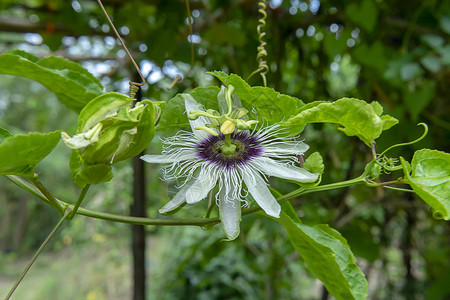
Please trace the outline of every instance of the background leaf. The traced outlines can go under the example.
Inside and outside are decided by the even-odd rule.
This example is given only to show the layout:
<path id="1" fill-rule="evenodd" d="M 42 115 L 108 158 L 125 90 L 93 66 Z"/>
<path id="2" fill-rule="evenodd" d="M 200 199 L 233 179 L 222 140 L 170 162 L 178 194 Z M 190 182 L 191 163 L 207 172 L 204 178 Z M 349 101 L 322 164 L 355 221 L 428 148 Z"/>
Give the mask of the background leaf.
<path id="1" fill-rule="evenodd" d="M 289 119 L 285 123 L 281 123 L 281 126 L 286 127 L 297 134 L 303 130 L 307 123 L 332 123 L 339 124 L 344 127 L 339 129 L 349 136 L 356 136 L 369 146 L 373 143 L 373 141 L 381 135 L 382 131 L 388 129 L 399 122 L 396 119 L 387 115 L 381 116 L 382 110 L 381 106 L 376 102 L 368 103 L 364 101 L 352 98 L 345 98 L 332 102 L 319 102 L 315 106 L 315 102 L 308 104 L 309 109 L 301 109 L 300 113 Z"/>
<path id="2" fill-rule="evenodd" d="M 75 63 L 71 62 L 59 57 L 50 57 L 40 60 L 36 57 L 22 51 L 16 51 L 12 53 L 4 53 L 0 55 L 0 74 L 14 75 L 27 78 L 39 82 L 55 94 L 60 102 L 77 113 L 92 99 L 102 93 L 102 88 L 99 82 L 90 74 L 80 66 Z"/>
<path id="3" fill-rule="evenodd" d="M 373 31 L 377 22 L 378 12 L 377 6 L 375 4 L 372 0 L 364 0 L 359 3 L 352 3 L 347 6 L 345 10 L 347 17 L 357 25 L 369 32 Z"/>
<path id="4" fill-rule="evenodd" d="M 36 165 L 54 149 L 60 140 L 60 130 L 46 134 L 42 133 L 31 133 L 23 135 L 10 136 L 3 139 L 3 141 L 0 145 L 0 174 L 5 175 L 13 175 L 32 176 Z M 5 130 L 2 130 L 1 135 L 5 136 Z"/>
<path id="5" fill-rule="evenodd" d="M 431 206 L 434 211 L 434 216 L 437 218 L 442 218 L 446 220 L 450 220 L 450 154 L 435 150 L 423 149 L 415 152 L 414 156 L 411 163 L 411 174 L 409 174 L 408 166 L 403 158 L 401 158 L 405 176 L 410 185 L 420 198 L 422 198 L 427 204 Z"/>
<path id="6" fill-rule="evenodd" d="M 355 259 L 346 241 L 338 232 L 324 224 L 311 226 L 302 224 L 289 202 L 285 202 L 282 206 L 282 210 L 280 219 L 275 219 L 283 225 L 287 232 L 289 238 L 294 246 L 315 276 L 319 278 L 330 293 L 337 299 L 365 299 L 367 295 L 367 282 L 363 273 L 355 263 Z"/>

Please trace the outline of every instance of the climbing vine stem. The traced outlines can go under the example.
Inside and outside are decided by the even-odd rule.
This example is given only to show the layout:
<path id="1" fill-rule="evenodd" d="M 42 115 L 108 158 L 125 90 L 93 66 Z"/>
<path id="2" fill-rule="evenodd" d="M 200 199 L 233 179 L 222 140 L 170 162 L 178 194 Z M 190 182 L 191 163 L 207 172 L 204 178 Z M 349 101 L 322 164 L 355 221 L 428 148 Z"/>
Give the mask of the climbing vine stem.
<path id="1" fill-rule="evenodd" d="M 141 72 L 139 67 L 132 56 L 120 35 L 110 18 L 103 5 L 101 1 L 102 0 L 97 0 L 98 3 L 105 16 L 106 17 L 108 22 L 111 26 L 116 36 L 119 40 L 123 47 L 127 55 L 141 78 L 142 82 L 139 83 L 130 81 L 129 83 L 130 87 L 130 98 L 134 98 L 139 88 L 145 84 L 145 79 Z"/>
<path id="2" fill-rule="evenodd" d="M 253 76 L 259 72 L 261 76 L 263 81 L 264 86 L 267 87 L 267 82 L 266 75 L 269 70 L 265 57 L 267 56 L 267 52 L 265 48 L 266 44 L 267 44 L 264 40 L 266 33 L 263 28 L 266 24 L 267 15 L 266 10 L 266 0 L 260 0 L 258 3 L 259 8 L 258 11 L 262 16 L 258 19 L 257 34 L 258 34 L 259 45 L 257 48 L 257 54 L 256 59 L 259 65 L 257 69 L 248 76 L 247 81 Z"/>
<path id="3" fill-rule="evenodd" d="M 44 241 L 34 255 L 31 260 L 25 268 L 19 278 L 13 286 L 6 297 L 5 300 L 9 300 L 18 286 L 26 275 L 29 270 L 35 261 L 48 243 L 67 218 L 72 210 L 71 208 L 66 208 L 63 215 L 60 219 L 59 221 Z"/>
<path id="4" fill-rule="evenodd" d="M 88 217 L 110 221 L 130 224 L 141 225 L 183 226 L 208 226 L 220 223 L 220 219 L 216 218 L 173 219 L 167 218 L 162 219 L 134 217 L 113 214 L 89 210 L 79 206 L 76 211 L 76 214 L 82 215 Z M 277 202 L 281 203 L 306 194 L 323 191 L 363 184 L 369 186 L 373 185 L 366 179 L 368 175 L 367 171 L 359 177 L 350 180 L 323 185 L 306 187 L 301 187 L 289 193 L 277 198 Z M 18 176 L 8 176 L 6 177 L 17 185 L 48 203 L 48 199 L 32 185 L 25 184 L 23 179 Z M 258 206 L 242 210 L 242 215 L 246 215 L 256 213 L 262 209 Z M 75 206 L 58 199 L 57 200 L 61 206 L 75 210 Z M 79 198 L 84 196 L 82 191 Z M 397 182 L 388 182 L 393 184 Z"/>

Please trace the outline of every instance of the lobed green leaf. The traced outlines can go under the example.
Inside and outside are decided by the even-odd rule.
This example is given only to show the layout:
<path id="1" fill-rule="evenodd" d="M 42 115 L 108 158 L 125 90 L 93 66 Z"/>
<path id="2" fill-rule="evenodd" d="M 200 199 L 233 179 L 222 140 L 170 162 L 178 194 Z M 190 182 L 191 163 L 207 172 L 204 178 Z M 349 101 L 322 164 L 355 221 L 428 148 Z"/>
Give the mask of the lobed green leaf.
<path id="1" fill-rule="evenodd" d="M 36 165 L 54 149 L 60 140 L 60 131 L 57 131 L 49 133 L 31 133 L 12 136 L 6 130 L 2 129 L 0 131 L 0 174 L 5 175 L 19 175 L 29 177 L 33 175 Z"/>
<path id="2" fill-rule="evenodd" d="M 308 104 L 300 108 L 299 113 L 279 125 L 287 128 L 294 134 L 300 133 L 308 123 L 334 123 L 343 126 L 340 130 L 349 136 L 356 136 L 361 139 L 364 143 L 370 147 L 374 142 L 374 140 L 380 136 L 383 130 L 386 130 L 398 123 L 398 120 L 388 115 L 382 115 L 382 106 L 377 102 L 368 103 L 359 99 L 349 98 L 343 98 L 333 102 L 329 102 L 319 101 Z"/>
<path id="3" fill-rule="evenodd" d="M 91 99 L 102 93 L 102 87 L 98 80 L 93 77 L 90 73 L 77 64 L 60 57 L 49 57 L 41 59 L 25 52 L 16 50 L 16 51 L 7 52 L 0 55 L 0 74 L 14 75 L 31 79 L 40 83 L 54 93 L 55 93 L 61 103 L 78 113 Z"/>
<path id="4" fill-rule="evenodd" d="M 178 94 L 167 102 L 163 111 L 162 111 L 160 119 L 156 130 L 161 131 L 176 129 L 189 126 L 189 123 L 185 109 L 185 94 Z M 217 96 L 220 90 L 221 89 L 215 86 L 208 87 L 199 87 L 192 90 L 189 93 L 195 100 L 203 105 L 206 109 L 210 109 L 219 110 L 218 105 Z"/>
<path id="5" fill-rule="evenodd" d="M 423 149 L 415 152 L 410 167 L 407 163 L 401 156 L 401 160 L 406 180 L 420 198 L 433 208 L 435 218 L 449 220 L 450 218 L 450 154 L 436 150 Z"/>
<path id="6" fill-rule="evenodd" d="M 251 112 L 254 107 L 257 111 L 257 115 L 250 113 L 249 114 L 250 119 L 258 119 L 273 124 L 287 119 L 297 114 L 300 106 L 301 108 L 304 104 L 302 101 L 296 98 L 277 92 L 271 88 L 263 87 L 260 86 L 252 87 L 249 84 L 236 74 L 232 74 L 228 75 L 223 72 L 216 71 L 210 73 L 218 78 L 223 84 L 227 86 L 231 84 L 235 89 L 235 93 L 240 99 L 243 106 Z"/>
<path id="7" fill-rule="evenodd" d="M 289 202 L 285 202 L 282 206 L 282 210 L 280 219 L 274 219 L 282 224 L 287 232 L 288 236 L 294 247 L 299 253 L 314 275 L 319 278 L 332 296 L 339 300 L 366 299 L 367 295 L 367 282 L 363 273 L 355 262 L 355 258 L 346 241 L 337 231 L 324 224 L 311 226 L 302 224 Z"/>

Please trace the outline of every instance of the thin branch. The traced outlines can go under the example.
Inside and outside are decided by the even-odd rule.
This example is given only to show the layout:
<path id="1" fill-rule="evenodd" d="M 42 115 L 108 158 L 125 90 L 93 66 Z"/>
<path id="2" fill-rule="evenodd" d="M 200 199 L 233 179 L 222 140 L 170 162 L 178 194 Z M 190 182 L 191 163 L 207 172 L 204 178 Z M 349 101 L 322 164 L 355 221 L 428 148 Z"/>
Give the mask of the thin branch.
<path id="1" fill-rule="evenodd" d="M 29 263 L 23 271 L 19 278 L 13 286 L 6 297 L 5 300 L 9 300 L 14 292 L 21 282 L 37 258 L 54 235 L 66 219 L 70 213 L 71 209 L 70 208 L 65 210 L 63 215 L 57 224 L 44 241 L 34 255 Z"/>

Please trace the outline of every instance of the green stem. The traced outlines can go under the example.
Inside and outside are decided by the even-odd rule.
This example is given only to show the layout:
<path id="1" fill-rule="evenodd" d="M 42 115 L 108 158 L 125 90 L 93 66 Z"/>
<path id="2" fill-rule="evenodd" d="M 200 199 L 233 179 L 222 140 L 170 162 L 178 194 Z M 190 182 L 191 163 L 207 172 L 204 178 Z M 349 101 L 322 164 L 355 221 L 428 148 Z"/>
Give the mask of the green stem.
<path id="1" fill-rule="evenodd" d="M 44 241 L 34 255 L 31 260 L 23 271 L 21 275 L 9 292 L 5 299 L 5 300 L 9 300 L 12 295 L 23 279 L 37 258 L 54 235 L 69 215 L 70 211 L 70 209 L 66 209 L 63 214 L 63 215 L 57 224 Z"/>
<path id="2" fill-rule="evenodd" d="M 225 134 L 225 145 L 226 147 L 230 147 L 231 145 L 231 134 Z"/>
<path id="3" fill-rule="evenodd" d="M 77 214 L 93 218 L 122 223 L 138 225 L 151 225 L 174 226 L 199 226 L 212 225 L 220 223 L 219 218 L 214 218 L 178 219 L 164 219 L 135 217 L 106 213 L 95 211 L 90 210 L 80 207 L 78 210 Z"/>
<path id="4" fill-rule="evenodd" d="M 7 179 L 18 186 L 23 189 L 47 203 L 47 204 L 52 205 L 46 197 L 34 186 L 27 181 L 18 176 L 14 175 L 4 175 Z"/>
<path id="5" fill-rule="evenodd" d="M 76 213 L 84 216 L 103 220 L 129 224 L 142 225 L 183 226 L 197 226 L 214 225 L 220 223 L 220 218 L 216 218 L 175 219 L 158 219 L 135 217 L 112 214 L 89 210 L 79 206 Z M 289 193 L 277 198 L 277 202 L 281 203 L 302 195 L 310 193 L 330 190 L 338 188 L 342 188 L 360 184 L 367 184 L 365 177 L 365 173 L 359 177 L 349 180 L 341 182 L 317 186 L 307 187 L 302 187 Z M 242 215 L 248 215 L 263 210 L 258 206 L 242 210 Z M 45 196 L 35 191 L 33 192 L 34 187 L 30 187 L 26 185 L 18 185 L 42 199 Z M 65 207 L 71 207 L 72 205 L 60 200 L 56 200 Z"/>
<path id="6" fill-rule="evenodd" d="M 118 215 L 93 211 L 85 209 L 80 207 L 77 213 L 89 217 L 110 221 L 140 225 L 157 225 L 174 226 L 178 225 L 185 226 L 191 225 L 196 226 L 214 225 L 220 223 L 220 218 L 215 218 L 179 219 L 154 219 L 134 217 Z M 319 186 L 301 188 L 277 198 L 277 202 L 281 203 L 304 194 L 346 187 L 358 184 L 362 184 L 367 183 L 363 177 L 359 177 L 354 179 L 346 181 Z M 247 215 L 263 210 L 258 206 L 242 210 L 242 215 Z"/>
<path id="7" fill-rule="evenodd" d="M 31 179 L 33 183 L 38 189 L 45 197 L 52 206 L 56 208 L 61 215 L 65 214 L 64 213 L 64 209 L 63 208 L 55 198 L 42 184 L 36 177 L 31 178 Z"/>
<path id="8" fill-rule="evenodd" d="M 414 193 L 416 191 L 409 189 L 402 188 L 387 186 L 383 186 L 383 188 L 394 190 L 399 191 L 406 192 L 410 192 Z"/>
<path id="9" fill-rule="evenodd" d="M 85 197 L 88 190 L 89 190 L 90 184 L 87 184 L 82 190 L 74 206 L 72 211 L 69 216 L 69 219 L 72 219 L 75 215 L 77 212 L 79 208 L 81 203 Z"/>

